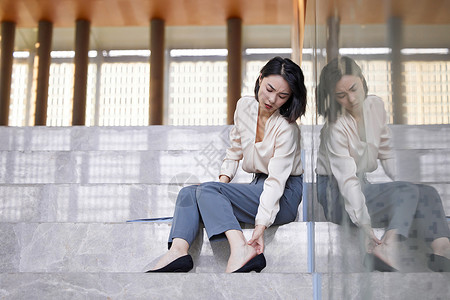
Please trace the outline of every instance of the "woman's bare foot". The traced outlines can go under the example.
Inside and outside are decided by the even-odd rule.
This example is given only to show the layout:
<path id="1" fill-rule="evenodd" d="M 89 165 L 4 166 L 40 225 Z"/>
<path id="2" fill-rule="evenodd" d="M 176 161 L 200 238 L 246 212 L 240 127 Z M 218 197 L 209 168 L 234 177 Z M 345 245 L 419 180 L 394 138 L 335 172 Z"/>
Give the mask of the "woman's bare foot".
<path id="1" fill-rule="evenodd" d="M 169 250 L 166 254 L 162 256 L 156 264 L 151 270 L 156 270 L 162 268 L 166 266 L 170 263 L 176 260 L 176 259 L 188 254 L 186 251 L 186 253 L 175 251 L 171 251 Z"/>
<path id="2" fill-rule="evenodd" d="M 237 270 L 243 266 L 249 261 L 257 255 L 256 249 L 254 247 L 250 246 L 245 243 L 242 247 L 239 247 L 232 251 L 229 258 L 226 270 L 226 273 L 232 273 L 232 272 Z"/>
<path id="3" fill-rule="evenodd" d="M 400 270 L 398 247 L 399 246 L 398 242 L 392 242 L 388 244 L 387 242 L 381 244 L 374 247 L 372 251 L 373 255 L 374 255 L 383 261 L 390 266 L 396 269 L 396 270 Z"/>
<path id="4" fill-rule="evenodd" d="M 174 238 L 176 239 L 173 239 L 171 247 L 169 251 L 164 255 L 163 255 L 152 269 L 153 270 L 159 269 L 164 267 L 178 258 L 179 258 L 188 254 L 189 245 L 187 241 L 184 240 L 179 238 Z"/>

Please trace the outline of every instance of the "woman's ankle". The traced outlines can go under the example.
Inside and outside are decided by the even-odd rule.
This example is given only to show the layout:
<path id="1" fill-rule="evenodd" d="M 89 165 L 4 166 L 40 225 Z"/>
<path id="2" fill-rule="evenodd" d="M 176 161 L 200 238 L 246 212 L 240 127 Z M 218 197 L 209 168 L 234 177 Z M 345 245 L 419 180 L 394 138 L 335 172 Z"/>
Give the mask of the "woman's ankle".
<path id="1" fill-rule="evenodd" d="M 450 259 L 450 243 L 448 238 L 444 237 L 436 239 L 431 243 L 431 248 L 433 249 L 433 253 L 438 255 L 443 256 L 449 259 Z"/>
<path id="2" fill-rule="evenodd" d="M 169 252 L 171 252 L 175 254 L 184 254 L 184 255 L 188 254 L 189 247 L 189 243 L 185 240 L 180 238 L 174 238 L 172 241 L 171 248 L 170 246 Z"/>
<path id="3" fill-rule="evenodd" d="M 244 246 L 239 248 L 235 248 L 234 251 L 231 251 L 226 270 L 227 274 L 228 273 L 232 272 L 238 269 L 244 265 L 254 257 L 257 255 L 256 250 L 252 247 L 248 245 L 244 245 Z"/>
<path id="4" fill-rule="evenodd" d="M 391 229 L 386 232 L 382 239 L 382 243 L 389 245 L 395 245 L 401 241 L 402 241 L 402 236 L 397 233 L 399 232 L 395 229 Z"/>

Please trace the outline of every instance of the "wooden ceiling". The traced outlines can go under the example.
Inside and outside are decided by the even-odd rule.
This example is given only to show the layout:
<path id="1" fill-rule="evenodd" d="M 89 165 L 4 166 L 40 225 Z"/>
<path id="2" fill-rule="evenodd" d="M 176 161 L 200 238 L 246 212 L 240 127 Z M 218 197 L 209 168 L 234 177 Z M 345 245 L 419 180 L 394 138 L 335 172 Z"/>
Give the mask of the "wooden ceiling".
<path id="1" fill-rule="evenodd" d="M 48 20 L 53 22 L 56 27 L 73 27 L 76 19 L 85 19 L 90 20 L 93 26 L 148 26 L 150 18 L 161 18 L 165 20 L 167 26 L 175 26 L 198 25 L 206 26 L 215 25 L 224 25 L 229 17 L 241 17 L 245 23 L 250 25 L 259 24 L 289 24 L 292 19 L 293 0 L 166 0 L 1 0 L 0 14 L 2 20 L 15 21 L 19 27 L 36 27 L 38 20 Z"/>
<path id="2" fill-rule="evenodd" d="M 342 24 L 384 24 L 392 16 L 401 17 L 404 23 L 410 25 L 435 25 L 450 24 L 450 0 L 313 0 L 310 6 L 308 2 L 306 22 L 310 24 L 324 24 L 328 16 L 339 16 Z"/>
<path id="3" fill-rule="evenodd" d="M 148 26 L 150 18 L 161 18 L 166 20 L 166 26 L 188 26 L 195 25 L 206 26 L 225 25 L 228 18 L 233 17 L 238 17 L 242 18 L 244 25 L 284 25 L 291 24 L 293 15 L 293 0 L 0 0 L 0 17 L 2 21 L 11 21 L 16 22 L 18 27 L 36 27 L 39 20 L 48 20 L 53 22 L 55 27 L 73 27 L 76 20 L 80 18 L 90 20 L 93 26 Z M 343 24 L 370 24 L 385 23 L 387 17 L 394 15 L 402 17 L 406 24 L 450 24 L 450 0 L 308 0 L 307 11 L 307 24 L 323 24 L 329 15 L 339 15 Z"/>

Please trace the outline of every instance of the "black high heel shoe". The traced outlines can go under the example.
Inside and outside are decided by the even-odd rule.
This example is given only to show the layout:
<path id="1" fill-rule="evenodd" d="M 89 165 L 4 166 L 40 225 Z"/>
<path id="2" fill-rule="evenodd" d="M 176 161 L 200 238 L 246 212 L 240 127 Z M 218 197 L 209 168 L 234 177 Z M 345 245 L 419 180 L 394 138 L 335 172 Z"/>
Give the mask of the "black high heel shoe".
<path id="1" fill-rule="evenodd" d="M 450 272 L 450 260 L 443 256 L 442 256 L 435 254 L 430 254 L 428 262 L 428 266 L 432 271 L 437 272 Z"/>
<path id="2" fill-rule="evenodd" d="M 184 256 L 183 256 L 175 260 L 164 267 L 159 269 L 146 271 L 148 272 L 145 273 L 162 272 L 189 272 L 193 267 L 193 262 L 192 258 L 189 254 Z"/>
<path id="3" fill-rule="evenodd" d="M 382 272 L 397 272 L 399 271 L 395 268 L 389 265 L 375 255 L 368 253 L 367 252 L 364 258 L 364 266 L 371 271 L 376 270 Z"/>
<path id="4" fill-rule="evenodd" d="M 253 258 L 249 261 L 243 266 L 239 269 L 233 272 L 234 273 L 248 273 L 254 271 L 258 273 L 260 273 L 262 269 L 266 268 L 266 260 L 263 253 L 261 253 Z"/>

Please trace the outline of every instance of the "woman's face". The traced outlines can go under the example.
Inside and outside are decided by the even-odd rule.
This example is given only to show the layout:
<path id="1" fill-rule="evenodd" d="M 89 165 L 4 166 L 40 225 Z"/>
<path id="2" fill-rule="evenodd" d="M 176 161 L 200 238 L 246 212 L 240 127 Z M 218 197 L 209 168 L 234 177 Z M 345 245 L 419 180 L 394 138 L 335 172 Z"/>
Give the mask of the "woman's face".
<path id="1" fill-rule="evenodd" d="M 360 77 L 352 75 L 344 75 L 337 83 L 335 89 L 335 96 L 337 101 L 352 115 L 360 113 L 362 109 L 362 105 L 365 98 L 365 93 L 362 81 Z"/>
<path id="2" fill-rule="evenodd" d="M 260 109 L 264 112 L 266 112 L 270 115 L 286 103 L 292 93 L 288 83 L 281 75 L 270 75 L 263 78 L 260 77 L 259 81 L 260 87 L 258 93 L 258 97 Z"/>

